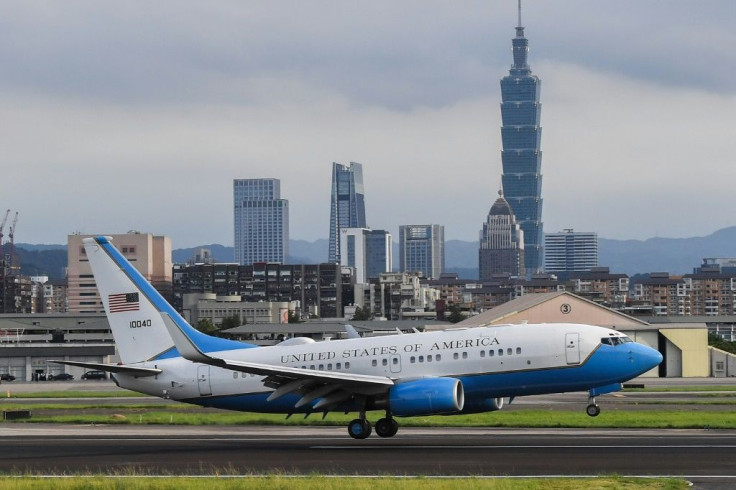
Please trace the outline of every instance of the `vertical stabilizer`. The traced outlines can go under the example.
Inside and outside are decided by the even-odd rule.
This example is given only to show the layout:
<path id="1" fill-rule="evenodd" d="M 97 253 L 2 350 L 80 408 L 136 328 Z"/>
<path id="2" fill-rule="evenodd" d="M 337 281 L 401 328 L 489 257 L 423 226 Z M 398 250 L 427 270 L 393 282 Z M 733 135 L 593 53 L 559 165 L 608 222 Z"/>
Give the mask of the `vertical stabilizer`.
<path id="1" fill-rule="evenodd" d="M 109 237 L 97 237 L 83 239 L 86 256 L 90 264 L 122 362 L 128 364 L 152 360 L 167 352 L 167 357 L 180 355 L 174 350 L 174 343 L 164 323 L 162 315 L 167 316 L 184 330 L 202 351 L 206 352 L 239 349 L 253 346 L 242 343 L 208 336 L 192 328 L 155 289 L 122 255 L 112 244 Z"/>

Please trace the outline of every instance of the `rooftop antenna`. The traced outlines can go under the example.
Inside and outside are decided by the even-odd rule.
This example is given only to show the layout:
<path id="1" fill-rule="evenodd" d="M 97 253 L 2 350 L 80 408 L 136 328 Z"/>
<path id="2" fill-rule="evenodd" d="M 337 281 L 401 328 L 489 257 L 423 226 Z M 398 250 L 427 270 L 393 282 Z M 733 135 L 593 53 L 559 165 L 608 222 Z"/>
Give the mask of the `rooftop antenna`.
<path id="1" fill-rule="evenodd" d="M 518 0 L 518 27 L 520 28 L 522 27 L 521 12 L 521 0 Z"/>

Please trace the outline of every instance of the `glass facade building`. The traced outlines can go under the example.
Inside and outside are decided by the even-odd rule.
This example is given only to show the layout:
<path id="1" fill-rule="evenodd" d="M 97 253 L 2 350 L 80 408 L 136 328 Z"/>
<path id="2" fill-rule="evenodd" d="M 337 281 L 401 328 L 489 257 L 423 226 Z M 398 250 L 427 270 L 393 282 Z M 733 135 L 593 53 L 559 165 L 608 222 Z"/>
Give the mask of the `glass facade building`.
<path id="1" fill-rule="evenodd" d="M 502 163 L 503 171 L 502 180 L 503 194 L 519 223 L 524 235 L 524 262 L 527 275 L 541 271 L 543 256 L 543 234 L 541 189 L 542 185 L 540 144 L 541 140 L 541 129 L 540 125 L 541 105 L 539 101 L 541 80 L 533 74 L 527 62 L 528 48 L 528 41 L 524 36 L 524 30 L 519 17 L 519 25 L 516 29 L 516 36 L 512 41 L 514 62 L 508 75 L 501 79 L 502 147 Z"/>
<path id="2" fill-rule="evenodd" d="M 399 229 L 400 272 L 420 273 L 425 277 L 431 279 L 438 279 L 444 271 L 445 260 L 444 241 L 444 225 L 401 225 Z"/>
<path id="3" fill-rule="evenodd" d="M 340 230 L 344 228 L 366 228 L 365 206 L 362 165 L 352 161 L 349 167 L 333 162 L 330 213 L 329 247 L 328 258 L 328 263 L 340 263 Z"/>
<path id="4" fill-rule="evenodd" d="M 257 262 L 266 262 L 285 263 L 288 257 L 289 223 L 288 200 L 280 199 L 280 181 L 276 179 L 264 178 L 266 179 L 234 179 L 234 260 L 241 265 L 247 265 Z"/>
<path id="5" fill-rule="evenodd" d="M 544 251 L 544 268 L 545 272 L 557 275 L 559 279 L 566 280 L 571 272 L 589 271 L 598 266 L 598 241 L 596 232 L 576 232 L 570 228 L 558 233 L 549 233 L 545 234 Z"/>
<path id="6" fill-rule="evenodd" d="M 340 230 L 341 238 L 341 265 L 353 268 L 355 272 L 354 276 L 356 283 L 368 283 L 370 279 L 378 278 L 381 273 L 390 272 L 393 264 L 392 249 L 392 235 L 384 230 L 373 230 L 366 228 L 344 228 Z"/>

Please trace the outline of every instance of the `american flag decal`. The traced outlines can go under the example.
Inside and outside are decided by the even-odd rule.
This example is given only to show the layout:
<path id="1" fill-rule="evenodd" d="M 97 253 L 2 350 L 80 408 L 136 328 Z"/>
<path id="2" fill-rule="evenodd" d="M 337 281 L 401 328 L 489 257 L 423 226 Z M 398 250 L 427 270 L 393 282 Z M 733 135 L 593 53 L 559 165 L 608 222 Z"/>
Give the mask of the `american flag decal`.
<path id="1" fill-rule="evenodd" d="M 139 300 L 139 293 L 123 293 L 119 294 L 112 294 L 108 296 L 110 313 L 114 313 L 130 311 L 137 311 L 140 309 Z"/>

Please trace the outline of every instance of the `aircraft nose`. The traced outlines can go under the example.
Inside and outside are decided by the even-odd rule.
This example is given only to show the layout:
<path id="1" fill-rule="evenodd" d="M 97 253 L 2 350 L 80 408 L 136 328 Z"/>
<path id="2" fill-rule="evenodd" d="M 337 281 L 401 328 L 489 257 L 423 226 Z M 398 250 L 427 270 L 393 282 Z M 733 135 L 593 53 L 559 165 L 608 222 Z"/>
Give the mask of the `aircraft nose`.
<path id="1" fill-rule="evenodd" d="M 655 349 L 647 346 L 642 345 L 640 349 L 640 355 L 642 364 L 646 367 L 647 370 L 651 369 L 659 365 L 663 361 L 663 357 L 661 353 Z"/>

